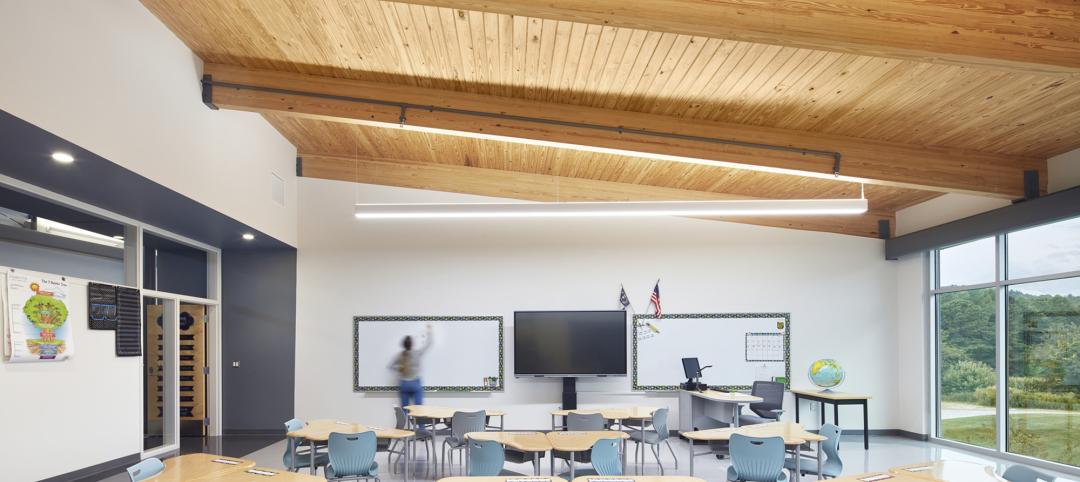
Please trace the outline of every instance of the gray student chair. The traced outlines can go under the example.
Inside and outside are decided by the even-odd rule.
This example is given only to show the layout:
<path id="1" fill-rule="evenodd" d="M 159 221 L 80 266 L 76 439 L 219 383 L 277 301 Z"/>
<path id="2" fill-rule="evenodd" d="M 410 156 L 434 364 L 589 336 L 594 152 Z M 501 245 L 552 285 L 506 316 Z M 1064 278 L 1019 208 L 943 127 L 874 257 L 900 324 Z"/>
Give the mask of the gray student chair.
<path id="1" fill-rule="evenodd" d="M 431 460 L 431 454 L 435 449 L 435 442 L 432 432 L 422 427 L 413 428 L 415 435 L 412 440 L 404 441 L 396 439 L 385 449 L 380 446 L 380 451 L 384 451 L 388 452 L 388 461 L 392 473 L 395 465 L 389 458 L 396 454 L 399 463 L 404 455 L 404 443 L 410 443 L 421 442 L 424 444 L 427 460 Z M 407 416 L 404 410 L 400 407 L 394 407 L 395 417 L 395 428 L 400 429 L 407 429 Z"/>
<path id="2" fill-rule="evenodd" d="M 827 440 L 821 442 L 820 449 L 825 457 L 822 466 L 822 474 L 817 478 L 836 478 L 842 473 L 843 465 L 838 450 L 842 430 L 834 424 L 825 424 L 819 428 L 819 435 L 825 436 Z M 808 473 L 817 475 L 817 468 L 816 459 L 803 455 L 799 462 L 800 476 Z M 796 465 L 794 456 L 785 460 L 785 468 L 794 471 Z"/>
<path id="3" fill-rule="evenodd" d="M 638 450 L 642 444 L 649 444 L 660 469 L 660 474 L 664 476 L 664 469 L 660 457 L 660 444 L 665 442 L 675 461 L 675 469 L 678 470 L 678 460 L 672 447 L 669 440 L 670 433 L 667 426 L 668 408 L 662 408 L 655 411 L 651 418 L 651 423 L 652 429 L 643 431 L 634 431 L 628 432 L 631 441 L 636 442 L 635 449 L 635 460 L 637 460 Z"/>
<path id="4" fill-rule="evenodd" d="M 1056 477 L 1050 475 L 1019 464 L 1014 464 L 1003 473 L 1002 477 L 1009 482 L 1052 482 L 1056 480 Z"/>
<path id="5" fill-rule="evenodd" d="M 441 467 L 444 477 L 446 473 L 447 457 L 449 453 L 450 458 L 449 462 L 452 469 L 452 459 L 454 451 L 463 452 L 466 447 L 466 434 L 473 432 L 484 432 L 486 428 L 486 412 L 483 410 L 475 412 L 455 412 L 452 417 L 450 426 L 451 432 L 449 436 L 445 438 L 442 447 L 442 454 Z M 460 452 L 459 454 L 459 464 L 460 462 Z"/>
<path id="6" fill-rule="evenodd" d="M 749 404 L 749 408 L 755 415 L 740 415 L 739 421 L 741 425 L 748 425 L 765 423 L 777 421 L 784 410 L 782 410 L 785 388 L 784 383 L 769 381 L 755 381 L 753 384 L 751 394 L 763 399 L 763 401 Z"/>
<path id="7" fill-rule="evenodd" d="M 585 414 L 570 412 L 567 417 L 566 422 L 566 427 L 567 431 L 602 431 L 606 429 L 605 424 L 605 420 L 600 413 L 593 413 Z M 590 452 L 574 452 L 574 461 L 582 463 L 591 463 L 591 457 Z M 555 458 L 569 462 L 570 452 L 555 450 L 552 453 Z"/>

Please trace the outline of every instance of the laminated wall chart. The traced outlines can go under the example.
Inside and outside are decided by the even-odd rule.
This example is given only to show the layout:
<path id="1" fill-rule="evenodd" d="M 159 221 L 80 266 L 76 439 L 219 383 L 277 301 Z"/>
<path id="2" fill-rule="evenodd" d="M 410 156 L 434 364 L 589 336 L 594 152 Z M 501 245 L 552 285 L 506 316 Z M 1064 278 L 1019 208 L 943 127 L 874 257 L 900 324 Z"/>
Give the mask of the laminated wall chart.
<path id="1" fill-rule="evenodd" d="M 4 318 L 0 321 L 4 328 L 4 359 L 12 362 L 59 361 L 69 358 L 74 352 L 69 320 L 68 294 L 69 288 L 66 279 L 60 276 L 23 270 L 9 269 L 6 274 L 3 292 Z"/>

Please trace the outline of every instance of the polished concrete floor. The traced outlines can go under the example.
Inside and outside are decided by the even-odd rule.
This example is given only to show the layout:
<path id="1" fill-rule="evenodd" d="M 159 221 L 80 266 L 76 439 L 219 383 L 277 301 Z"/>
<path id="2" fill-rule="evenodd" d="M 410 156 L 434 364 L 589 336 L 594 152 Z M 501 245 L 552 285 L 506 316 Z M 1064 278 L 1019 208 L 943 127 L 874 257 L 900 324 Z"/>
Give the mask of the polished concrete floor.
<path id="1" fill-rule="evenodd" d="M 971 461 L 996 466 L 999 471 L 1008 466 L 1007 462 L 931 443 L 890 436 L 872 437 L 870 450 L 864 451 L 859 437 L 844 437 L 840 450 L 845 475 L 884 470 L 895 466 L 942 459 Z M 272 443 L 263 438 L 225 437 L 226 441 L 207 443 L 201 446 L 202 450 L 255 460 L 259 465 L 272 468 L 282 468 L 282 456 L 286 445 L 282 439 Z M 695 457 L 695 475 L 708 481 L 726 481 L 727 460 L 719 460 L 711 456 Z M 660 456 L 667 475 L 688 475 L 687 453 L 689 448 L 686 442 L 672 438 L 675 453 L 679 460 L 678 469 L 675 469 L 671 454 L 665 450 Z M 421 448 L 419 461 L 414 464 L 412 480 L 433 480 Z M 401 469 L 394 474 L 388 473 L 385 455 L 381 453 L 377 460 L 380 465 L 380 476 L 382 481 L 402 481 Z M 507 469 L 527 474 L 532 474 L 531 464 L 507 464 Z M 649 453 L 650 458 L 645 466 L 645 473 L 649 475 L 659 474 L 659 466 Z M 123 473 L 102 479 L 111 482 L 123 482 L 128 479 Z M 549 463 L 542 459 L 541 466 L 544 475 L 548 474 Z M 253 445 L 263 446 L 242 454 L 237 452 Z M 812 474 L 801 479 L 807 481 L 817 480 Z M 196 443 L 186 451 L 200 451 Z M 556 468 L 560 472 L 565 469 L 564 465 Z M 1060 481 L 1076 481 L 1064 477 Z M 631 474 L 637 473 L 631 468 Z"/>

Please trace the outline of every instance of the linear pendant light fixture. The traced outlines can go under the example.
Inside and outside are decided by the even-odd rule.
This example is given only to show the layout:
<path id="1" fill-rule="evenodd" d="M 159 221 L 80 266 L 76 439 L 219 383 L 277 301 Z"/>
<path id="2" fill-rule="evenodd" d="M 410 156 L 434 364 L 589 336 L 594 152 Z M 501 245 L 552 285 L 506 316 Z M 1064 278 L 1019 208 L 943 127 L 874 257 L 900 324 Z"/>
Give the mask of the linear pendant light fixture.
<path id="1" fill-rule="evenodd" d="M 835 215 L 852 215 L 865 213 L 869 207 L 865 198 L 855 199 L 756 200 L 676 201 L 584 202 L 500 203 L 428 203 L 406 204 L 355 204 L 355 217 L 359 219 L 422 219 L 445 218 L 516 218 L 549 217 L 563 218 L 580 217 L 728 216 Z"/>

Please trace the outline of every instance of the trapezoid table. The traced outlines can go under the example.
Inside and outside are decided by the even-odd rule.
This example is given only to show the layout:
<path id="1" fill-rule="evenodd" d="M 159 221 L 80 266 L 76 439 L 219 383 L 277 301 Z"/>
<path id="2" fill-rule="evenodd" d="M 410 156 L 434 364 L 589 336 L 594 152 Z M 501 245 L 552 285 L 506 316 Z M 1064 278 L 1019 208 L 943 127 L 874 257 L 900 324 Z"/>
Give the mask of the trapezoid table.
<path id="1" fill-rule="evenodd" d="M 839 422 L 839 405 L 861 405 L 863 413 L 863 428 L 864 450 L 869 450 L 869 438 L 867 404 L 871 396 L 862 394 L 842 392 L 830 392 L 792 388 L 791 392 L 795 398 L 795 421 L 800 423 L 800 400 L 807 400 L 821 403 L 821 425 L 826 424 L 825 403 L 832 404 L 834 408 L 834 422 L 838 427 L 842 427 Z"/>

